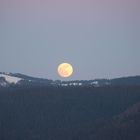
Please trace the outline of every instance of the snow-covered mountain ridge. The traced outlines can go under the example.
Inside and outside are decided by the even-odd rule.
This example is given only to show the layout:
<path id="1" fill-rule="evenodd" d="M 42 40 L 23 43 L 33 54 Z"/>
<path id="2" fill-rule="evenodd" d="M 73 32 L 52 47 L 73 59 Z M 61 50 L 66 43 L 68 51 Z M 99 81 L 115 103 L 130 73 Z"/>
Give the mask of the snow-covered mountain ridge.
<path id="1" fill-rule="evenodd" d="M 13 76 L 11 76 L 7 74 L 0 74 L 0 77 L 2 77 L 6 80 L 5 81 L 11 84 L 14 83 L 12 84 L 17 84 L 18 82 L 22 80 L 23 79 Z"/>
<path id="2" fill-rule="evenodd" d="M 49 84 L 53 81 L 51 80 L 39 78 L 36 78 L 21 74 L 17 73 L 13 74 L 15 73 L 8 73 L 0 72 L 0 86 L 5 87 L 13 85 L 30 85 L 45 84 Z"/>
<path id="3" fill-rule="evenodd" d="M 39 78 L 37 78 L 21 74 L 17 73 L 8 73 L 0 72 L 0 87 L 5 87 L 14 86 L 18 85 L 19 86 L 25 85 L 23 86 L 61 86 L 65 87 L 69 86 L 90 86 L 94 87 L 107 86 L 120 86 L 124 85 L 129 86 L 140 85 L 140 76 L 122 77 L 123 78 L 109 79 L 103 79 L 87 80 L 83 80 L 67 81 L 63 81 L 57 80 L 55 81 L 47 79 Z"/>

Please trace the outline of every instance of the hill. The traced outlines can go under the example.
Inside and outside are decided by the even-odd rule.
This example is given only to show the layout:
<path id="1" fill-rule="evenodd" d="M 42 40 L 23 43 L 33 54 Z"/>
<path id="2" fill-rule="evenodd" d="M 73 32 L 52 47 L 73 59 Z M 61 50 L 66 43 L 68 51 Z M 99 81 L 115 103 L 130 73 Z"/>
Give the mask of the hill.
<path id="1" fill-rule="evenodd" d="M 72 87 L 68 86 L 66 87 L 60 86 L 56 87 L 50 86 L 52 87 L 41 86 L 43 87 L 17 87 L 1 88 L 0 91 L 0 140 L 39 140 L 95 140 L 117 140 L 124 140 L 124 138 L 128 138 L 129 136 L 135 136 L 133 140 L 138 140 L 139 136 L 138 132 L 139 130 L 139 104 L 133 107 L 132 106 L 140 101 L 140 86 L 121 86 L 85 87 L 77 86 Z M 126 140 L 132 139 L 132 137 L 131 138 Z"/>
<path id="2" fill-rule="evenodd" d="M 140 76 L 134 76 L 126 77 L 111 79 L 102 79 L 84 80 L 66 81 L 55 80 L 55 81 L 49 79 L 41 78 L 37 78 L 33 77 L 18 73 L 8 73 L 0 72 L 0 87 L 18 86 L 55 86 L 64 86 L 62 87 L 71 86 L 84 86 L 82 87 L 89 86 L 93 87 L 110 86 L 140 86 Z"/>

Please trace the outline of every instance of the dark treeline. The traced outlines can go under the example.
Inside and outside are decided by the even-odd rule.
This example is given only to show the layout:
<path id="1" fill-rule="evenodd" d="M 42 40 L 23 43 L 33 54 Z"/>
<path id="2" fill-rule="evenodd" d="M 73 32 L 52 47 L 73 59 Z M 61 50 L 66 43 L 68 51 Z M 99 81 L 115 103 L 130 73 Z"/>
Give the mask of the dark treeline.
<path id="1" fill-rule="evenodd" d="M 140 86 L 120 86 L 90 87 L 48 87 L 44 86 L 36 87 L 17 87 L 1 88 L 0 91 L 0 140 L 133 140 L 139 140 L 140 136 L 139 133 L 140 129 L 138 116 L 139 114 L 137 110 L 140 110 L 140 108 L 136 110 L 134 109 L 136 113 L 129 118 L 129 114 L 127 117 L 124 117 L 123 113 L 134 105 L 140 102 Z M 131 109 L 130 116 L 133 114 L 133 109 Z M 117 116 L 121 116 L 122 120 L 121 118 Z M 124 132 L 123 128 L 126 130 Z M 132 121 L 133 125 L 130 122 Z"/>

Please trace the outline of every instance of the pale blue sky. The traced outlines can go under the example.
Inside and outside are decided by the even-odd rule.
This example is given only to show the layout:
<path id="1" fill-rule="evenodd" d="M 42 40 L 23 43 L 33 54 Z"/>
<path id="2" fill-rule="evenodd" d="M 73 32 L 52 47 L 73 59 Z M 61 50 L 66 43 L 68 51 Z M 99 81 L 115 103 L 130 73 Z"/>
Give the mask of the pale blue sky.
<path id="1" fill-rule="evenodd" d="M 72 77 L 65 80 L 80 79 L 109 78 L 119 77 L 123 76 L 140 75 L 140 2 L 136 3 L 136 0 L 129 0 L 130 3 L 125 3 L 127 0 L 120 1 L 118 5 L 114 2 L 103 6 L 102 3 L 92 3 L 83 0 L 83 3 L 74 3 L 74 1 L 68 4 L 61 0 L 59 4 L 54 0 L 54 4 L 48 0 L 48 3 L 42 4 L 38 1 L 36 2 L 41 4 L 31 4 L 21 1 L 19 3 L 15 0 L 11 1 L 7 0 L 7 3 L 0 0 L 0 71 L 19 73 L 22 73 L 34 76 L 52 79 L 61 79 L 57 73 L 57 66 L 63 62 L 68 62 L 72 64 L 74 68 L 74 73 Z M 32 3 L 34 1 L 28 0 Z"/>

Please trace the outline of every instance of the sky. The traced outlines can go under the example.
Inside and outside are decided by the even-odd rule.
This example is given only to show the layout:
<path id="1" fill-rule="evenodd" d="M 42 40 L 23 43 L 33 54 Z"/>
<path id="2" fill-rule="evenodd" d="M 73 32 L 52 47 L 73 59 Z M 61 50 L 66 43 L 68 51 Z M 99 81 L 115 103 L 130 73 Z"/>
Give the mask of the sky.
<path id="1" fill-rule="evenodd" d="M 5 72 L 21 73 L 33 76 L 57 80 L 57 79 L 64 80 L 84 80 L 100 78 L 113 78 L 127 76 L 140 75 L 140 0 L 0 0 L 0 71 Z M 70 63 L 73 65 L 74 71 L 73 75 L 67 79 L 61 79 L 57 73 L 57 65 L 64 62 Z"/>

